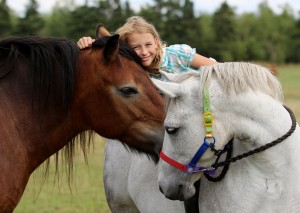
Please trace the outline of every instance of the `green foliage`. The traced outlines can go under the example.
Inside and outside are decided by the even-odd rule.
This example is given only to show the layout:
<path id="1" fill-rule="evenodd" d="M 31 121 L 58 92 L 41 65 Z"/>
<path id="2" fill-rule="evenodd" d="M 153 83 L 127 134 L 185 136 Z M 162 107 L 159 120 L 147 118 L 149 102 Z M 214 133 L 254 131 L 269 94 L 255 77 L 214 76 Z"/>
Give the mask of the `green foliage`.
<path id="1" fill-rule="evenodd" d="M 36 0 L 31 0 L 28 6 L 27 7 L 26 13 L 24 18 L 19 18 L 19 21 L 14 31 L 14 34 L 23 35 L 39 35 L 42 28 L 44 24 L 44 21 L 40 14 L 38 13 L 37 8 L 38 6 Z"/>
<path id="2" fill-rule="evenodd" d="M 213 57 L 215 58 L 214 49 L 215 40 L 216 40 L 214 31 L 212 27 L 212 16 L 207 14 L 202 14 L 198 19 L 198 25 L 194 26 L 193 27 L 193 28 L 198 30 L 198 32 L 194 39 L 196 39 L 197 45 L 197 52 L 201 53 L 203 55 Z M 190 43 L 188 42 L 187 42 L 188 44 Z"/>
<path id="3" fill-rule="evenodd" d="M 77 7 L 76 9 L 70 12 L 69 17 L 66 21 L 67 25 L 66 32 L 67 37 L 76 41 L 77 40 L 83 36 L 88 36 L 95 37 L 95 31 L 97 23 L 101 20 L 101 16 L 99 16 L 99 11 L 97 7 L 92 6 L 92 7 L 84 5 L 84 6 Z"/>
<path id="4" fill-rule="evenodd" d="M 0 37 L 5 37 L 9 35 L 10 35 L 10 33 L 12 26 L 10 14 L 10 10 L 7 5 L 6 2 L 6 0 L 1 0 L 0 3 Z"/>
<path id="5" fill-rule="evenodd" d="M 235 43 L 237 37 L 236 28 L 235 14 L 233 8 L 231 8 L 225 1 L 218 10 L 214 13 L 213 18 L 212 26 L 214 30 L 216 38 L 216 42 L 214 46 L 216 48 L 214 54 L 215 55 L 217 60 L 220 61 L 233 61 L 234 59 L 232 53 L 231 55 L 231 50 L 234 49 Z"/>
<path id="6" fill-rule="evenodd" d="M 287 51 L 287 61 L 290 62 L 300 62 L 300 26 L 300 19 L 295 23 L 295 27 L 292 30 L 290 37 L 287 43 L 287 49 L 290 51 Z"/>
<path id="7" fill-rule="evenodd" d="M 0 37 L 4 37 L 12 35 L 39 35 L 65 37 L 76 42 L 81 36 L 90 36 L 95 37 L 95 28 L 100 23 L 104 24 L 109 31 L 113 32 L 124 23 L 127 18 L 133 15 L 139 15 L 144 17 L 155 26 L 160 34 L 162 40 L 168 44 L 185 43 L 196 49 L 198 53 L 206 56 L 215 58 L 219 61 L 258 61 L 266 61 L 279 64 L 283 63 L 300 62 L 300 20 L 294 17 L 292 8 L 289 4 L 283 5 L 283 10 L 281 14 L 275 14 L 269 6 L 267 1 L 263 1 L 258 7 L 258 13 L 246 13 L 237 15 L 234 9 L 225 0 L 213 14 L 202 13 L 195 15 L 194 1 L 190 0 L 155 0 L 143 6 L 137 11 L 132 10 L 129 0 L 124 1 L 118 0 L 101 0 L 85 1 L 84 5 L 75 5 L 73 0 L 63 0 L 59 1 L 49 14 L 39 14 L 37 10 L 38 6 L 35 0 L 31 0 L 26 9 L 24 18 L 16 15 L 7 7 L 6 0 L 0 0 Z"/>
<path id="8" fill-rule="evenodd" d="M 47 16 L 45 16 L 45 26 L 42 32 L 43 35 L 49 35 L 57 37 L 66 37 L 66 29 L 68 29 L 67 22 L 61 20 L 69 20 L 70 18 L 70 11 L 66 8 L 62 8 L 55 6 L 57 7 L 54 7 L 51 14 Z"/>

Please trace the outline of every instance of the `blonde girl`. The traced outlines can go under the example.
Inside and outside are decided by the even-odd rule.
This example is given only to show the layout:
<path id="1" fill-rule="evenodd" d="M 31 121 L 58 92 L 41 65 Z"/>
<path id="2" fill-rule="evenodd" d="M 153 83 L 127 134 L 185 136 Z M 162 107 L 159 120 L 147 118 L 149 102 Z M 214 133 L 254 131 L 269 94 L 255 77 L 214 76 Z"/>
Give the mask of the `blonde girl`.
<path id="1" fill-rule="evenodd" d="M 128 18 L 124 25 L 119 28 L 116 33 L 120 35 L 120 38 L 128 44 L 132 48 L 133 48 L 140 58 L 144 66 L 148 68 L 148 70 L 152 75 L 152 77 L 155 77 L 155 74 L 158 74 L 160 70 L 173 73 L 179 73 L 184 72 L 190 68 L 198 69 L 202 66 L 211 65 L 217 62 L 210 58 L 208 58 L 197 53 L 195 49 L 185 44 L 176 44 L 168 46 L 163 42 L 162 42 L 156 29 L 153 25 L 148 22 L 143 18 L 139 16 L 134 16 L 129 18 Z M 91 45 L 94 40 L 90 37 L 82 37 L 77 43 L 78 47 L 81 49 L 91 46 Z"/>

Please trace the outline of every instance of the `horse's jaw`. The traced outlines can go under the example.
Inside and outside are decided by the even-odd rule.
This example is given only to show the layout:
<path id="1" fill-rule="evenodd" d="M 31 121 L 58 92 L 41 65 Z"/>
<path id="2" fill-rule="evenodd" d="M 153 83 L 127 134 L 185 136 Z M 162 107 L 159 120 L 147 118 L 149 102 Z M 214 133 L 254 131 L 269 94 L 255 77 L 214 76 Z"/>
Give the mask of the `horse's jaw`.
<path id="1" fill-rule="evenodd" d="M 164 130 L 163 128 L 159 128 L 156 130 L 141 131 L 140 132 L 141 128 L 134 130 L 130 131 L 132 133 L 130 134 L 126 134 L 119 140 L 123 141 L 127 141 L 127 145 L 136 150 L 139 152 L 144 153 L 148 155 L 157 163 L 159 158 L 159 154 L 162 148 L 163 141 L 164 137 Z M 140 142 L 143 142 L 143 146 L 141 146 Z"/>

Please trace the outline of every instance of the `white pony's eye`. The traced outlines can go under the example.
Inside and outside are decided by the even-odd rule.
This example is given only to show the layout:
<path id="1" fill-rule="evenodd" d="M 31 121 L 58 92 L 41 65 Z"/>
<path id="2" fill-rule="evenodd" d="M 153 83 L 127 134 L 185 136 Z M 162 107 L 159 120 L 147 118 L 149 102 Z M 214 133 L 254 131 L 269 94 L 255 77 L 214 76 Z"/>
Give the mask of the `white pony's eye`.
<path id="1" fill-rule="evenodd" d="M 171 135 L 171 134 L 175 134 L 178 130 L 180 128 L 170 127 L 165 127 L 166 132 Z"/>

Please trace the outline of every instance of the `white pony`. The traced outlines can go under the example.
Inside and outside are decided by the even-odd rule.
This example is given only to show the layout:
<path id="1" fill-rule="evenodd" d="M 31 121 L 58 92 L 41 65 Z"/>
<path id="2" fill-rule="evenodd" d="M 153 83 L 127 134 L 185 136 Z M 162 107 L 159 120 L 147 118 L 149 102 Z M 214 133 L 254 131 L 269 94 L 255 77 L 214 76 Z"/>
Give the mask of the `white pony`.
<path id="1" fill-rule="evenodd" d="M 242 62 L 222 63 L 202 68 L 200 73 L 192 72 L 176 75 L 164 73 L 171 82 L 155 81 L 156 86 L 170 99 L 164 124 L 166 132 L 158 168 L 158 182 L 161 190 L 167 198 L 175 200 L 183 200 L 193 196 L 195 189 L 192 184 L 201 177 L 203 172 L 212 171 L 211 165 L 216 161 L 215 151 L 222 150 L 229 141 L 233 141 L 233 157 L 227 161 L 237 161 L 230 164 L 230 168 L 224 178 L 218 182 L 210 182 L 205 177 L 201 179 L 199 202 L 200 213 L 227 213 L 247 213 L 260 212 L 267 213 L 282 212 L 295 213 L 300 211 L 300 132 L 292 113 L 283 107 L 283 99 L 281 86 L 278 80 L 266 69 L 258 65 Z M 234 157 L 244 153 L 241 158 Z M 214 167 L 223 163 L 215 163 Z"/>
<path id="2" fill-rule="evenodd" d="M 104 185 L 106 197 L 109 206 L 112 213 L 181 213 L 185 212 L 184 203 L 180 201 L 173 201 L 166 198 L 159 190 L 157 179 L 157 170 L 158 172 L 157 164 L 151 159 L 144 154 L 134 152 L 118 141 L 110 139 L 105 146 L 104 181 Z"/>

